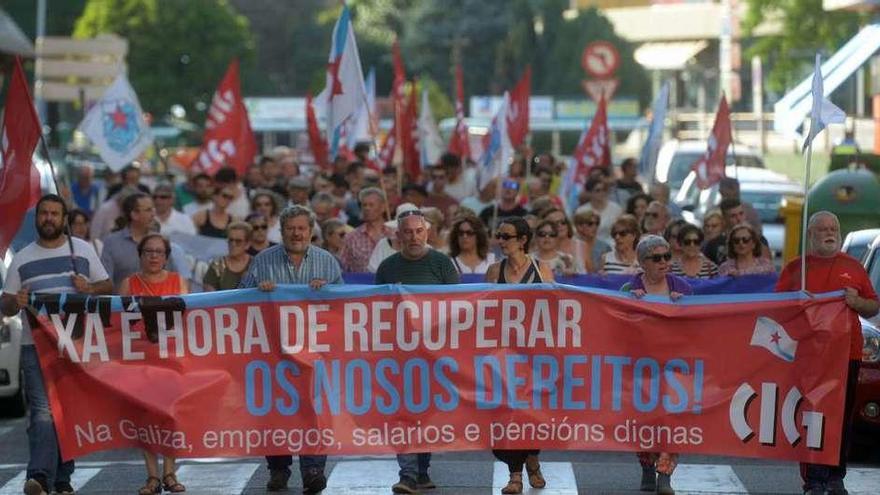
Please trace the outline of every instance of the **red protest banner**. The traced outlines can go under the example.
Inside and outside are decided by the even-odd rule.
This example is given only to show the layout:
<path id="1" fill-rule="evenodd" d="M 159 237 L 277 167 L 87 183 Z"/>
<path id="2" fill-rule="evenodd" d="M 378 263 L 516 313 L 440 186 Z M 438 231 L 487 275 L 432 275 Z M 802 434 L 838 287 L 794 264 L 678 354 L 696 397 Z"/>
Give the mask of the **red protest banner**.
<path id="1" fill-rule="evenodd" d="M 112 448 L 137 447 L 189 457 L 324 453 L 351 454 L 517 448 L 636 451 L 647 450 L 785 459 L 831 464 L 838 460 L 846 367 L 849 345 L 846 326 L 834 323 L 851 315 L 841 297 L 749 299 L 720 296 L 686 297 L 675 304 L 564 286 L 551 288 L 421 287 L 382 286 L 313 290 L 285 287 L 269 295 L 254 290 L 164 298 L 91 298 L 42 294 L 34 303 L 42 323 L 35 336 L 64 458 Z"/>

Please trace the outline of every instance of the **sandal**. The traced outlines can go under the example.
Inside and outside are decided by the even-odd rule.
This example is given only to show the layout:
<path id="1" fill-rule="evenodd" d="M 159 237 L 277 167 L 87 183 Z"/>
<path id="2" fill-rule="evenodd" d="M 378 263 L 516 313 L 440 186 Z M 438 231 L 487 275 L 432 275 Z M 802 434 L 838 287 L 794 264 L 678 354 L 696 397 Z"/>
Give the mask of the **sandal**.
<path id="1" fill-rule="evenodd" d="M 161 493 L 162 489 L 162 483 L 160 479 L 153 476 L 149 476 L 146 481 L 144 486 L 138 490 L 138 495 L 152 495 Z"/>
<path id="2" fill-rule="evenodd" d="M 534 488 L 543 488 L 546 486 L 546 482 L 540 470 L 540 464 L 537 455 L 530 455 L 527 456 L 525 465 L 528 476 L 529 484 Z"/>
<path id="3" fill-rule="evenodd" d="M 174 473 L 168 473 L 163 478 L 163 487 L 165 491 L 173 493 L 181 493 L 186 491 L 186 488 L 183 484 L 179 483 Z"/>
<path id="4" fill-rule="evenodd" d="M 521 494 L 523 490 L 522 473 L 510 473 L 510 479 L 505 487 L 502 488 L 501 493 L 506 495 L 515 494 Z"/>

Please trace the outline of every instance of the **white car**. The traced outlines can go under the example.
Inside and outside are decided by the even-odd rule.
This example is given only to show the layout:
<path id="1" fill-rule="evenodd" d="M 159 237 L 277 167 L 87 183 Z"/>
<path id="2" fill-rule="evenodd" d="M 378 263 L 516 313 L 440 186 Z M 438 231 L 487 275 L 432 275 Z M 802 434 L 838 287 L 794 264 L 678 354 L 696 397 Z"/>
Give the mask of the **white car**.
<path id="1" fill-rule="evenodd" d="M 675 197 L 691 169 L 692 165 L 707 151 L 707 141 L 687 141 L 671 140 L 664 143 L 659 152 L 655 170 L 655 181 L 667 184 L 670 189 L 670 197 Z M 735 155 L 738 168 L 765 168 L 764 162 L 757 150 L 741 144 L 734 143 L 727 151 L 727 163 L 733 164 Z"/>
<path id="2" fill-rule="evenodd" d="M 9 317 L 0 315 L 0 357 L 0 415 L 7 416 L 21 416 L 25 414 L 26 406 L 20 362 L 21 344 L 21 321 L 18 315 Z M 0 264 L 0 286 L 5 280 L 7 271 L 12 259 L 12 254 L 10 248 Z"/>
<path id="3" fill-rule="evenodd" d="M 726 171 L 727 177 L 736 177 L 740 183 L 740 196 L 742 201 L 749 203 L 755 208 L 762 222 L 763 233 L 776 260 L 780 258 L 784 245 L 784 222 L 779 210 L 786 196 L 803 197 L 803 186 L 784 175 L 764 168 L 727 166 Z M 708 211 L 718 205 L 721 199 L 717 183 L 709 188 L 702 190 L 697 187 L 695 173 L 689 172 L 683 181 L 680 189 L 674 199 L 675 203 L 684 209 L 684 219 L 701 227 L 703 218 Z"/>

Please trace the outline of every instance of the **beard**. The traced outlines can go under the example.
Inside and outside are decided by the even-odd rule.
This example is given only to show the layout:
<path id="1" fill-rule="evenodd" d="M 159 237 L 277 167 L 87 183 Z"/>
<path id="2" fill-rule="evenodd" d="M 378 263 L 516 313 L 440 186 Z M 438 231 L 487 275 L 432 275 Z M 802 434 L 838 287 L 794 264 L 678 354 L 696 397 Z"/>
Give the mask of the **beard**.
<path id="1" fill-rule="evenodd" d="M 64 232 L 63 226 L 58 226 L 48 223 L 44 223 L 36 227 L 40 238 L 46 240 L 55 240 L 59 238 Z"/>

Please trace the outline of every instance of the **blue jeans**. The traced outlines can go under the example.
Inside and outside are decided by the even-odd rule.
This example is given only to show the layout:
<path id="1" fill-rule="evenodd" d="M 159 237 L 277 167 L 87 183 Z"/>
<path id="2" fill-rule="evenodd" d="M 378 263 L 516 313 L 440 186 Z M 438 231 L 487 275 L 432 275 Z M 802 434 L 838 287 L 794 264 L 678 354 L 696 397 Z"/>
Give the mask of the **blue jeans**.
<path id="1" fill-rule="evenodd" d="M 431 453 L 418 453 L 416 454 L 398 454 L 397 458 L 400 469 L 399 474 L 400 478 L 408 478 L 416 482 L 418 475 L 427 475 L 430 464 L 431 457 Z"/>
<path id="2" fill-rule="evenodd" d="M 327 457 L 326 455 L 301 455 L 299 458 L 299 464 L 301 475 L 312 469 L 318 469 L 322 474 L 325 468 Z M 284 471 L 289 475 L 291 473 L 290 468 L 292 464 L 292 456 L 283 455 L 281 456 L 266 456 L 268 468 L 271 471 L 279 470 Z"/>
<path id="3" fill-rule="evenodd" d="M 65 482 L 69 483 L 74 469 L 74 461 L 62 462 L 59 446 L 36 349 L 34 345 L 22 345 L 21 350 L 21 366 L 23 371 L 25 391 L 29 407 L 29 421 L 27 430 L 30 455 L 27 471 L 27 478 L 44 478 L 50 488 L 54 483 Z"/>

